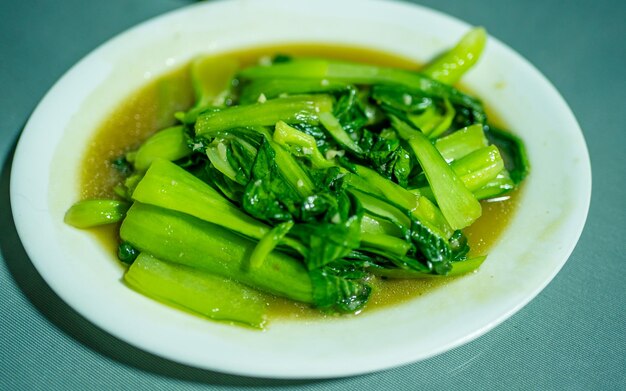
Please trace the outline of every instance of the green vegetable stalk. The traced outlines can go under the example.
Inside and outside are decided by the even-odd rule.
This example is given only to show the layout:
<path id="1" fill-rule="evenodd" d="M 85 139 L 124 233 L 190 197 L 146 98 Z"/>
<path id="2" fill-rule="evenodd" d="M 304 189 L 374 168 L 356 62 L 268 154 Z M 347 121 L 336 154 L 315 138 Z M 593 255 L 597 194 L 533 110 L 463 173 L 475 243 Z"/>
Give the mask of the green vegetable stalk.
<path id="1" fill-rule="evenodd" d="M 64 219 L 65 223 L 77 228 L 90 228 L 96 226 L 114 223 L 121 221 L 124 217 L 129 207 L 128 203 L 122 201 L 103 199 L 93 199 L 80 201 L 74 204 L 66 213 Z"/>
<path id="2" fill-rule="evenodd" d="M 264 262 L 252 271 L 249 267 L 249 258 L 257 243 L 218 226 L 179 212 L 135 202 L 128 212 L 122 224 L 120 231 L 121 238 L 141 251 L 163 260 L 195 268 L 240 282 L 263 291 L 307 303 L 312 303 L 312 287 L 309 275 L 303 265 L 293 258 L 278 252 L 272 252 L 265 258 Z"/>
<path id="3" fill-rule="evenodd" d="M 481 207 L 475 197 L 467 188 L 430 141 L 419 131 L 414 130 L 410 126 L 396 118 L 392 118 L 393 125 L 402 138 L 406 139 L 421 165 L 442 213 L 453 229 L 460 229 L 471 225 L 482 213 Z"/>
<path id="4" fill-rule="evenodd" d="M 429 64 L 422 72 L 435 80 L 448 84 L 453 84 L 459 81 L 463 74 L 476 63 L 483 50 L 487 40 L 487 34 L 484 28 L 480 27 L 476 27 L 469 31 L 457 44 L 454 48 L 439 57 Z"/>
<path id="5" fill-rule="evenodd" d="M 463 231 L 483 214 L 479 200 L 496 199 L 517 188 L 530 171 L 523 140 L 489 123 L 480 99 L 452 86 L 476 63 L 485 46 L 487 35 L 481 27 L 468 32 L 456 46 L 427 65 L 421 72 L 333 59 L 280 57 L 262 65 L 240 68 L 237 58 L 204 56 L 191 63 L 190 74 L 197 101 L 188 111 L 175 114 L 180 124 L 158 131 L 136 149 L 114 160 L 113 165 L 125 179 L 114 190 L 121 200 L 85 200 L 77 203 L 66 212 L 65 223 L 81 228 L 120 222 L 118 257 L 128 268 L 123 280 L 135 290 L 163 302 L 211 318 L 262 329 L 266 321 L 265 293 L 290 299 L 330 312 L 357 313 L 368 305 L 372 291 L 371 278 L 437 278 L 463 275 L 477 270 L 486 257 L 473 255 Z"/>
<path id="6" fill-rule="evenodd" d="M 179 264 L 162 261 L 142 252 L 124 275 L 124 280 L 129 286 L 145 295 L 166 303 L 192 311 L 206 317 L 217 320 L 235 322 L 255 328 L 263 328 L 266 322 L 266 304 L 263 297 L 256 291 L 234 281 Z"/>

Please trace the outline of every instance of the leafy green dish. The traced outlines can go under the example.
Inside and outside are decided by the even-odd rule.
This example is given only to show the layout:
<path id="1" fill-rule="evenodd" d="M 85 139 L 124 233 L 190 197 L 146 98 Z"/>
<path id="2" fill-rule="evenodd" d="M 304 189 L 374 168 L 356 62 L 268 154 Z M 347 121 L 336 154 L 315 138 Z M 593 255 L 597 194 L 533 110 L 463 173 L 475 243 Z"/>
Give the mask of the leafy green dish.
<path id="1" fill-rule="evenodd" d="M 125 178 L 115 189 L 116 199 L 88 199 L 77 202 L 66 213 L 65 222 L 80 229 L 120 222 L 118 258 L 129 266 L 123 279 L 131 287 L 148 296 L 214 319 L 263 328 L 266 322 L 266 304 L 261 291 L 331 312 L 356 314 L 366 306 L 372 292 L 371 276 L 393 279 L 418 279 L 460 275 L 477 270 L 486 256 L 468 256 L 469 246 L 463 231 L 481 216 L 481 200 L 499 198 L 518 187 L 530 170 L 522 140 L 489 124 L 481 100 L 452 86 L 478 60 L 488 36 L 481 27 L 468 32 L 456 46 L 433 61 L 419 72 L 323 58 L 277 56 L 244 69 L 215 57 L 201 57 L 189 67 L 197 102 L 190 110 L 176 114 L 177 124 L 158 131 L 137 148 L 112 162 Z"/>

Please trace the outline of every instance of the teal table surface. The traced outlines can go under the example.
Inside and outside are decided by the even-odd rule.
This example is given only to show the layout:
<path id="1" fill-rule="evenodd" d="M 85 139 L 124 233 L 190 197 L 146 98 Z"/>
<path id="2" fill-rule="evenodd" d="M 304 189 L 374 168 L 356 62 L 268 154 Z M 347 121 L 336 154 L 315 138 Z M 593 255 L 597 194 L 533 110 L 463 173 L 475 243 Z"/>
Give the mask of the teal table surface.
<path id="1" fill-rule="evenodd" d="M 626 239 L 626 0 L 531 0 L 527 1 L 501 0 L 427 0 L 415 2 L 452 15 L 475 25 L 484 25 L 490 33 L 527 58 L 555 85 L 573 110 L 583 130 L 591 156 L 593 175 L 592 201 L 588 219 L 579 242 L 564 268 L 542 293 L 518 313 L 482 337 L 434 358 L 377 373 L 341 379 L 287 381 L 239 377 L 192 368 L 157 357 L 128 345 L 88 322 L 56 296 L 33 267 L 19 240 L 10 210 L 9 181 L 14 148 L 26 121 L 44 94 L 69 67 L 104 41 L 143 20 L 192 3 L 184 0 L 0 0 L 0 265 L 0 390 L 61 390 L 122 389 L 137 390 L 256 389 L 341 390 L 383 389 L 396 390 L 439 389 L 626 390 Z"/>

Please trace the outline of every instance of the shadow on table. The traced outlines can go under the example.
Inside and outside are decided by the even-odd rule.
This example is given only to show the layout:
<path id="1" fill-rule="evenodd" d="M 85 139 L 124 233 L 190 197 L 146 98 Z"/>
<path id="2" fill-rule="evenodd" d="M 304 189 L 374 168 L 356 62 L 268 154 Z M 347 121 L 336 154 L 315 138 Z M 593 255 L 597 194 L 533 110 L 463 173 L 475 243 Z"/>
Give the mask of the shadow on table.
<path id="1" fill-rule="evenodd" d="M 303 385 L 320 381 L 316 380 L 295 380 L 263 379 L 231 375 L 194 368 L 159 357 L 136 348 L 118 339 L 92 324 L 71 308 L 56 295 L 39 274 L 31 262 L 18 236 L 10 207 L 10 179 L 11 163 L 15 149 L 14 144 L 12 152 L 8 154 L 7 161 L 3 163 L 0 180 L 0 219 L 3 223 L 0 229 L 0 251 L 3 255 L 8 269 L 21 290 L 40 313 L 61 330 L 88 347 L 117 361 L 145 371 L 193 382 L 244 387 L 275 386 L 292 386 Z"/>

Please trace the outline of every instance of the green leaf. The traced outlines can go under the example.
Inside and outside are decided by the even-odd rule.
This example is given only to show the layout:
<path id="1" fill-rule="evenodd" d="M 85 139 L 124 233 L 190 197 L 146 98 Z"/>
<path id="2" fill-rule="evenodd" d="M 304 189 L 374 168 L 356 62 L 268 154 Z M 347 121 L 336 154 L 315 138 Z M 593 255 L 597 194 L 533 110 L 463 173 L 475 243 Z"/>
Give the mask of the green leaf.
<path id="1" fill-rule="evenodd" d="M 285 148 L 293 155 L 310 161 L 313 168 L 320 169 L 331 167 L 335 165 L 332 161 L 325 159 L 318 148 L 314 137 L 299 130 L 281 121 L 276 124 L 273 136 L 273 141 Z"/>
<path id="2" fill-rule="evenodd" d="M 505 166 L 510 173 L 510 177 L 516 185 L 522 182 L 530 172 L 530 165 L 525 146 L 522 139 L 515 135 L 509 132 L 489 124 L 485 133 L 490 142 L 496 145 L 502 154 L 504 160 Z"/>
<path id="3" fill-rule="evenodd" d="M 247 213 L 259 219 L 271 222 L 279 222 L 292 220 L 297 210 L 296 203 L 303 198 L 297 191 L 297 179 L 295 185 L 285 181 L 283 174 L 277 164 L 276 152 L 266 138 L 261 144 L 251 171 L 251 179 L 245 189 L 242 201 L 242 206 Z M 288 161 L 287 164 L 298 164 L 294 161 Z"/>
<path id="4" fill-rule="evenodd" d="M 332 113 L 328 112 L 324 112 L 319 115 L 320 121 L 324 127 L 335 140 L 344 148 L 352 152 L 357 156 L 362 155 L 364 151 L 361 148 L 351 136 L 344 129 L 339 121 Z"/>
<path id="5" fill-rule="evenodd" d="M 366 304 L 371 293 L 371 287 L 362 281 L 347 279 L 333 274 L 332 269 L 316 269 L 310 272 L 313 289 L 314 302 L 316 307 L 324 309 L 330 309 L 348 313 L 353 313 L 362 309 Z"/>

